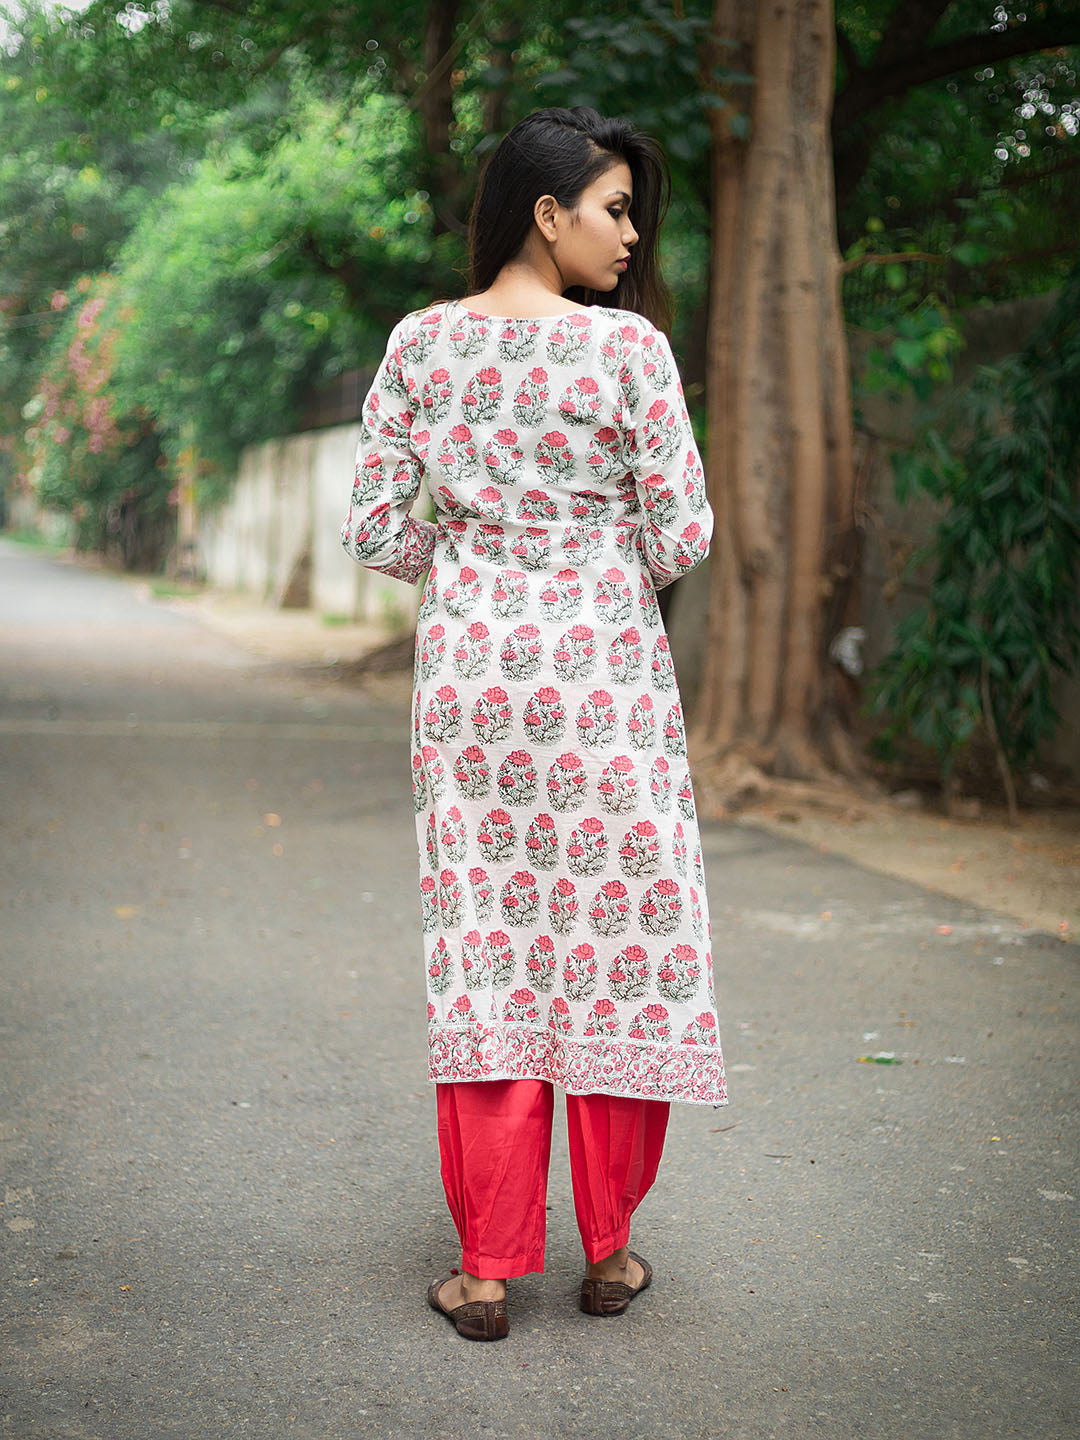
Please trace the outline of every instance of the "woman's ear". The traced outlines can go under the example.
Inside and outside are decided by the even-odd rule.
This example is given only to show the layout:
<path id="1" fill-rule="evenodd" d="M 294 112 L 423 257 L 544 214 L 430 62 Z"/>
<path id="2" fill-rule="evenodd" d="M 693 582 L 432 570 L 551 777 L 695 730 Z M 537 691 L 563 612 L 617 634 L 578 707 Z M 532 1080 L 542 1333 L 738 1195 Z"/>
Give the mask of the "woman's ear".
<path id="1" fill-rule="evenodd" d="M 544 195 L 538 198 L 534 206 L 534 217 L 537 225 L 545 239 L 549 241 L 554 241 L 557 233 L 556 218 L 558 203 L 553 195 Z"/>

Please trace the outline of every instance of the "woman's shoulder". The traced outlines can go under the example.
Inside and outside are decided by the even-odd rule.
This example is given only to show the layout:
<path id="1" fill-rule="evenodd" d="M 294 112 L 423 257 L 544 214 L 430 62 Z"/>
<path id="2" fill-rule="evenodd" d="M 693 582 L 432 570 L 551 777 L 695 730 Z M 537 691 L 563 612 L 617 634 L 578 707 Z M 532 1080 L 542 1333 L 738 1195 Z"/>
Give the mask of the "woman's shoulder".
<path id="1" fill-rule="evenodd" d="M 655 345 L 664 348 L 666 336 L 644 315 L 631 309 L 596 304 L 579 311 L 565 312 L 575 330 L 577 315 L 587 316 L 590 322 L 580 328 L 587 333 L 591 331 L 596 344 L 616 347 L 625 363 L 634 364 L 633 355 L 639 352 L 645 360 Z M 391 343 L 412 352 L 418 344 L 424 352 L 437 332 L 441 331 L 445 321 L 453 326 L 452 309 L 455 303 L 452 299 L 437 299 L 404 315 L 393 328 Z"/>

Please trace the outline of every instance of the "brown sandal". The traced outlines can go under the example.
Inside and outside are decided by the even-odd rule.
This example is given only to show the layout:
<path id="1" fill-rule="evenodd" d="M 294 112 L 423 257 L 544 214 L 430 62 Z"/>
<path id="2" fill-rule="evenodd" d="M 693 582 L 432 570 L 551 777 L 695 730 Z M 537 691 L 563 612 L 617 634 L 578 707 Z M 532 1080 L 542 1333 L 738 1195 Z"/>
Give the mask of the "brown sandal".
<path id="1" fill-rule="evenodd" d="M 636 1288 L 623 1282 L 601 1280 L 586 1276 L 581 1282 L 580 1307 L 583 1312 L 593 1315 L 608 1316 L 622 1313 L 636 1296 L 650 1285 L 652 1278 L 652 1269 L 648 1262 L 636 1252 L 628 1251 L 628 1257 L 634 1259 L 643 1269 L 643 1279 Z"/>
<path id="2" fill-rule="evenodd" d="M 450 1273 L 432 1283 L 428 1291 L 428 1300 L 431 1307 L 448 1318 L 455 1326 L 459 1334 L 468 1339 L 481 1341 L 505 1338 L 509 1330 L 506 1300 L 467 1302 L 448 1311 L 439 1301 L 438 1294 L 442 1286 L 457 1275 L 456 1270 Z"/>

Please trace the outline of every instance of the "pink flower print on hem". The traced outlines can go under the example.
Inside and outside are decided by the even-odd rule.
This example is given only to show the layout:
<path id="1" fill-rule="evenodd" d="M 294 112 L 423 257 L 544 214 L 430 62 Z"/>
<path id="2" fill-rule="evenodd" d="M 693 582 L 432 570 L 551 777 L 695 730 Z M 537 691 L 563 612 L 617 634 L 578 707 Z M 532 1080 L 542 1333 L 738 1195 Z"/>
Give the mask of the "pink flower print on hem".
<path id="1" fill-rule="evenodd" d="M 447 1024 L 477 1024 L 477 1019 L 470 999 L 466 994 L 456 998 L 452 1003 L 447 1019 Z"/>
<path id="2" fill-rule="evenodd" d="M 540 935 L 530 946 L 526 959 L 526 975 L 529 982 L 538 993 L 551 991 L 555 975 L 556 959 L 554 942 L 550 936 Z"/>
<path id="3" fill-rule="evenodd" d="M 589 943 L 582 943 L 571 950 L 564 963 L 562 975 L 562 987 L 564 996 L 569 1000 L 581 1001 L 590 998 L 597 984 L 598 970 L 594 948 Z"/>
<path id="4" fill-rule="evenodd" d="M 510 1023 L 540 1024 L 540 1013 L 537 1003 L 537 998 L 532 990 L 522 987 L 512 992 L 503 1009 L 503 1019 Z"/>
<path id="5" fill-rule="evenodd" d="M 616 1008 L 610 999 L 602 998 L 595 1001 L 588 1017 L 584 1033 L 587 1037 L 598 1036 L 616 1036 L 619 1032 L 619 1022 Z"/>
<path id="6" fill-rule="evenodd" d="M 658 1042 L 670 1039 L 671 1030 L 669 1013 L 665 1006 L 658 1004 L 651 1004 L 646 1006 L 633 1017 L 627 1032 L 629 1038 L 642 1041 Z"/>
<path id="7" fill-rule="evenodd" d="M 702 972 L 697 949 L 688 945 L 676 945 L 664 958 L 657 972 L 657 982 L 660 995 L 667 1000 L 684 1003 L 692 998 L 701 986 Z"/>
<path id="8" fill-rule="evenodd" d="M 716 1047 L 718 1043 L 717 1023 L 714 1015 L 709 1012 L 703 1012 L 687 1025 L 680 1038 L 680 1044 L 697 1044 Z"/>
<path id="9" fill-rule="evenodd" d="M 559 1033 L 573 1034 L 573 1023 L 566 1000 L 561 996 L 556 996 L 551 1003 L 548 1014 L 548 1026 Z"/>
<path id="10" fill-rule="evenodd" d="M 651 975 L 651 969 L 646 951 L 641 946 L 629 945 L 622 951 L 609 972 L 608 980 L 611 991 L 617 1000 L 633 1000 L 644 998 L 648 992 Z"/>

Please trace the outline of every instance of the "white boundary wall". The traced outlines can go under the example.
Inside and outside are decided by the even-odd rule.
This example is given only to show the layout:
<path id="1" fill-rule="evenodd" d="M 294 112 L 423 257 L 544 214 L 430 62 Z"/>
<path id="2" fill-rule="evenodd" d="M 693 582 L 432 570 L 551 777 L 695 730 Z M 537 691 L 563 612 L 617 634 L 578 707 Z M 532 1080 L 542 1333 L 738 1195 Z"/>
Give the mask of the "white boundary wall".
<path id="1" fill-rule="evenodd" d="M 279 605 L 298 562 L 308 550 L 311 557 L 310 591 L 311 608 L 322 614 L 402 627 L 413 621 L 420 590 L 361 567 L 345 553 L 339 534 L 348 510 L 359 425 L 355 423 L 303 433 L 245 448 L 241 457 L 236 482 L 226 503 L 198 518 L 199 558 L 209 585 L 248 592 L 272 605 Z"/>

